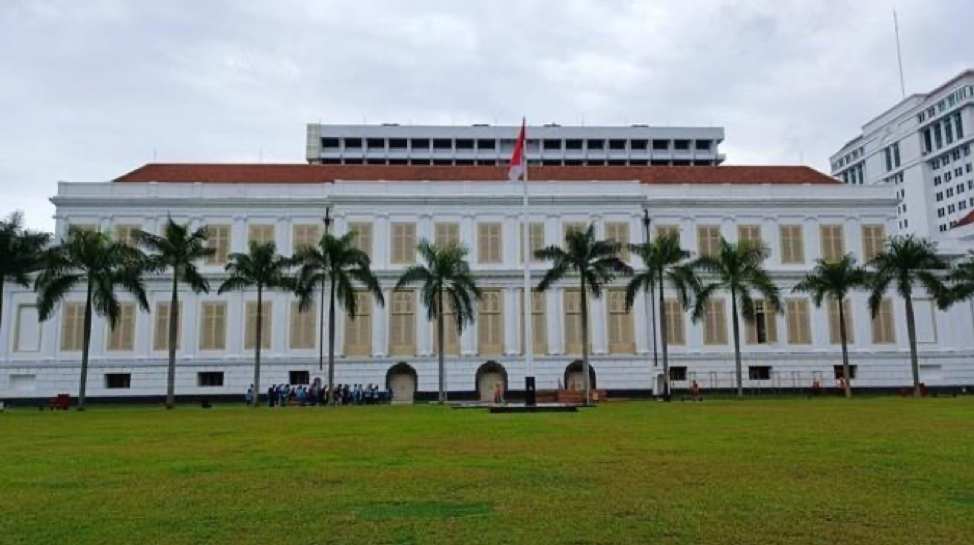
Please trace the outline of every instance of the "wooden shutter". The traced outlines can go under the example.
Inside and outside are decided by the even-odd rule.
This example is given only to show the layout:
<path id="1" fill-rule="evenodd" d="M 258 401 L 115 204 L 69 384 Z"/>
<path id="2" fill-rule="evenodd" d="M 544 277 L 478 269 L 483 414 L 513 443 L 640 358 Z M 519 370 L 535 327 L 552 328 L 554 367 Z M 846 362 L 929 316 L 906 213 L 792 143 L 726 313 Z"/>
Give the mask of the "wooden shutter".
<path id="1" fill-rule="evenodd" d="M 206 227 L 208 235 L 207 246 L 215 250 L 215 253 L 207 257 L 205 261 L 206 265 L 222 265 L 226 264 L 229 253 L 230 243 L 230 227 L 225 225 L 212 225 Z"/>
<path id="2" fill-rule="evenodd" d="M 547 353 L 547 331 L 545 301 L 545 292 L 532 291 L 532 309 L 531 313 L 533 342 L 533 354 L 538 355 Z M 517 292 L 517 315 L 516 319 L 520 325 L 521 337 L 521 344 L 519 348 L 520 353 L 524 354 L 524 348 L 525 332 L 523 316 L 523 306 L 524 302 L 523 298 L 524 290 L 520 288 Z"/>
<path id="3" fill-rule="evenodd" d="M 717 254 L 719 249 L 720 235 L 719 227 L 715 226 L 698 226 L 698 251 L 700 255 L 707 256 L 713 256 Z"/>
<path id="4" fill-rule="evenodd" d="M 498 290 L 484 290 L 482 299 L 479 304 L 478 321 L 478 349 L 480 354 L 487 356 L 499 355 L 503 354 L 504 336 L 503 303 L 502 292 Z"/>
<path id="5" fill-rule="evenodd" d="M 634 326 L 632 312 L 626 309 L 624 290 L 613 289 L 608 291 L 609 333 L 609 351 L 613 354 L 631 354 L 635 352 L 634 337 Z"/>
<path id="6" fill-rule="evenodd" d="M 804 263 L 804 258 L 803 229 L 801 225 L 780 225 L 781 257 L 782 264 L 800 264 Z"/>
<path id="7" fill-rule="evenodd" d="M 225 350 L 226 344 L 226 303 L 222 302 L 204 302 L 201 306 L 202 311 L 200 343 L 200 350 Z"/>
<path id="8" fill-rule="evenodd" d="M 309 247 L 313 247 L 317 245 L 319 240 L 319 229 L 317 225 L 309 224 L 293 226 L 292 247 L 292 253 L 297 254 L 302 248 Z"/>
<path id="9" fill-rule="evenodd" d="M 867 262 L 871 260 L 883 250 L 885 243 L 885 227 L 882 225 L 862 225 L 863 252 L 863 261 Z"/>
<path id="10" fill-rule="evenodd" d="M 459 223 L 454 222 L 435 223 L 435 236 L 434 240 L 436 245 L 442 247 L 450 245 L 460 245 L 460 228 Z"/>
<path id="11" fill-rule="evenodd" d="M 444 310 L 443 314 L 444 324 L 444 354 L 449 355 L 459 355 L 459 333 L 457 329 L 455 313 L 454 307 L 449 298 L 444 294 Z M 434 334 L 433 345 L 434 354 L 438 354 L 439 347 L 438 336 L 438 327 L 435 321 L 432 324 Z"/>
<path id="12" fill-rule="evenodd" d="M 502 256 L 502 224 L 498 223 L 480 223 L 478 226 L 478 262 L 483 263 L 500 263 L 503 261 Z"/>
<path id="13" fill-rule="evenodd" d="M 748 242 L 756 244 L 762 243 L 760 230 L 760 226 L 756 225 L 740 225 L 738 228 L 738 240 L 741 242 Z"/>
<path id="14" fill-rule="evenodd" d="M 136 246 L 133 236 L 135 231 L 142 227 L 138 225 L 129 225 L 117 225 L 115 228 L 116 240 L 121 243 L 132 247 Z"/>
<path id="15" fill-rule="evenodd" d="M 249 226 L 248 234 L 249 236 L 249 241 L 262 245 L 271 242 L 275 242 L 275 230 L 273 225 L 258 225 L 254 224 Z"/>
<path id="16" fill-rule="evenodd" d="M 356 292 L 356 310 L 354 316 L 346 310 L 345 321 L 344 354 L 348 356 L 365 356 L 371 354 L 371 336 L 372 296 L 367 292 Z"/>
<path id="17" fill-rule="evenodd" d="M 720 345 L 727 344 L 727 331 L 725 301 L 722 299 L 712 299 L 706 303 L 706 312 L 704 324 L 705 345 Z"/>
<path id="18" fill-rule="evenodd" d="M 788 343 L 795 345 L 805 345 L 811 343 L 808 300 L 804 299 L 788 299 L 786 302 L 786 316 Z"/>
<path id="19" fill-rule="evenodd" d="M 822 258 L 828 261 L 837 261 L 841 259 L 845 253 L 843 229 L 842 225 L 821 225 L 821 232 Z"/>
<path id="20" fill-rule="evenodd" d="M 371 222 L 349 222 L 347 231 L 354 234 L 353 241 L 353 245 L 358 249 L 366 254 L 371 260 L 373 253 L 373 226 Z"/>
<path id="21" fill-rule="evenodd" d="M 246 323 L 244 347 L 247 350 L 252 350 L 256 348 L 256 336 L 257 314 L 258 306 L 256 301 L 249 301 L 245 303 Z M 262 311 L 261 330 L 262 334 L 261 341 L 261 349 L 269 349 L 271 344 L 272 326 L 271 328 L 272 306 L 271 302 L 263 301 L 261 305 Z"/>
<path id="22" fill-rule="evenodd" d="M 562 239 L 563 243 L 563 247 L 566 246 L 567 240 L 569 233 L 575 231 L 579 232 L 583 232 L 587 229 L 587 225 L 583 222 L 563 222 L 563 233 Z"/>
<path id="23" fill-rule="evenodd" d="M 397 356 L 412 356 L 416 355 L 415 338 L 415 329 L 416 319 L 415 315 L 416 297 L 414 290 L 402 290 L 393 292 L 392 297 L 390 328 L 390 355 Z"/>
<path id="24" fill-rule="evenodd" d="M 629 251 L 630 235 L 628 222 L 606 222 L 605 226 L 606 232 L 606 239 L 621 244 L 621 249 L 619 255 L 621 260 L 628 261 L 630 256 Z"/>
<path id="25" fill-rule="evenodd" d="M 60 345 L 62 351 L 78 351 L 82 350 L 83 340 L 84 304 L 80 303 L 65 303 L 62 307 L 61 338 Z"/>
<path id="26" fill-rule="evenodd" d="M 300 350 L 312 349 L 316 347 L 316 338 L 317 314 L 316 303 L 312 302 L 311 306 L 305 311 L 301 313 L 300 306 L 300 302 L 295 300 L 290 303 L 290 348 Z"/>
<path id="27" fill-rule="evenodd" d="M 669 345 L 685 345 L 685 319 L 683 306 L 679 300 L 673 299 L 669 299 L 664 301 L 666 311 L 667 341 Z"/>
<path id="28" fill-rule="evenodd" d="M 888 298 L 881 301 L 879 311 L 876 316 L 872 319 L 872 335 L 874 344 L 891 344 L 895 343 L 895 333 L 892 301 Z"/>
<path id="29" fill-rule="evenodd" d="M 109 328 L 107 348 L 110 351 L 134 351 L 135 322 L 135 303 L 122 303 L 120 307 L 118 320 L 114 328 Z"/>
<path id="30" fill-rule="evenodd" d="M 565 323 L 565 350 L 567 354 L 580 354 L 582 350 L 582 322 L 581 299 L 579 290 L 564 290 L 564 297 Z"/>
<path id="31" fill-rule="evenodd" d="M 411 264 L 415 262 L 416 241 L 415 240 L 415 224 L 411 223 L 393 223 L 391 226 L 392 238 L 392 263 L 397 264 Z"/>
<path id="32" fill-rule="evenodd" d="M 829 301 L 829 318 L 830 340 L 830 344 L 841 344 L 841 338 L 839 326 L 839 320 L 838 301 L 831 299 Z M 850 302 L 847 298 L 843 304 L 843 308 L 846 327 L 846 337 L 849 344 L 854 344 L 854 337 L 853 316 Z"/>
<path id="33" fill-rule="evenodd" d="M 679 239 L 680 230 L 678 226 L 674 225 L 657 225 L 656 228 L 656 232 L 657 238 L 661 238 L 665 236 L 676 235 Z"/>
<path id="34" fill-rule="evenodd" d="M 169 331 L 170 311 L 171 303 L 167 302 L 161 302 L 156 304 L 156 310 L 154 320 L 154 330 L 153 349 L 156 351 L 168 351 L 169 339 Z M 181 344 L 182 316 L 182 302 L 178 302 L 178 307 L 180 311 L 177 318 L 176 349 L 178 350 Z"/>

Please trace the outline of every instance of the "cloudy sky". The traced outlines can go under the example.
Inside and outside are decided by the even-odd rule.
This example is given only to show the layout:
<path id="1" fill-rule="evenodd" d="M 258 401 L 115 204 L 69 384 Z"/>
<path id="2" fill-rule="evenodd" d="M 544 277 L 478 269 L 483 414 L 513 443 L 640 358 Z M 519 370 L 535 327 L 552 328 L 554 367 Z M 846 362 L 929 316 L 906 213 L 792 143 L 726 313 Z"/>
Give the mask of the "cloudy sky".
<path id="1" fill-rule="evenodd" d="M 733 164 L 807 164 L 825 171 L 829 154 L 849 139 L 864 122 L 900 99 L 892 18 L 893 1 L 884 0 L 442 0 L 269 1 L 3 0 L 0 4 L 0 215 L 21 208 L 33 227 L 53 228 L 51 197 L 58 181 L 105 181 L 150 161 L 303 161 L 307 122 L 466 124 L 479 122 L 513 124 L 524 114 L 534 123 L 588 124 L 717 125 L 727 128 L 722 150 Z M 974 3 L 969 0 L 897 0 L 908 93 L 927 91 L 972 65 L 969 21 L 974 20 Z"/>

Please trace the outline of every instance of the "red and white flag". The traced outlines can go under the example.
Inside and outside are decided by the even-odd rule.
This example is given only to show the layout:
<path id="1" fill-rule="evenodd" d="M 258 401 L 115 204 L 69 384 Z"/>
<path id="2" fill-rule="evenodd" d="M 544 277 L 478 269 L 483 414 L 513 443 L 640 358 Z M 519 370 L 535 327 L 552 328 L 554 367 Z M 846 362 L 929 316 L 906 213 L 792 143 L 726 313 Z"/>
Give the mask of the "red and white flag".
<path id="1" fill-rule="evenodd" d="M 509 174 L 509 181 L 514 182 L 522 180 L 526 176 L 527 163 L 525 149 L 526 130 L 525 121 L 522 119 L 522 126 L 518 135 L 511 160 Z"/>

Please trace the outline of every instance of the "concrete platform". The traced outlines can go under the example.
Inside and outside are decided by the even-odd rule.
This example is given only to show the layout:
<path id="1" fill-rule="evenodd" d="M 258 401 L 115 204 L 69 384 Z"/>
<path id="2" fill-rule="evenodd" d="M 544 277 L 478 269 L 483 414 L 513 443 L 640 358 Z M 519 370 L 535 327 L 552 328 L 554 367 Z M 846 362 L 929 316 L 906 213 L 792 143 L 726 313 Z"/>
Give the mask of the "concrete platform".
<path id="1" fill-rule="evenodd" d="M 520 404 L 493 405 L 489 406 L 489 412 L 492 414 L 502 414 L 543 413 L 566 412 L 577 412 L 579 407 L 584 407 L 577 404 L 555 403 L 544 403 L 531 406 Z"/>

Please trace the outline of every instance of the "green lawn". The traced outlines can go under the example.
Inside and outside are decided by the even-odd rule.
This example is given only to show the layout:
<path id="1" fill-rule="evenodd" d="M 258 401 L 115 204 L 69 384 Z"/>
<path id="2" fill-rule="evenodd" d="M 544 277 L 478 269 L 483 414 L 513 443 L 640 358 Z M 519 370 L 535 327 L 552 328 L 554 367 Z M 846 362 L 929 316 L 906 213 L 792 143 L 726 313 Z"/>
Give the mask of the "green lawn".
<path id="1" fill-rule="evenodd" d="M 85 413 L 53 413 L 23 410 L 0 413 L 0 543 L 366 543 L 647 543 L 651 542 L 798 543 L 974 543 L 974 397 L 953 399 L 803 399 L 609 404 L 575 414 L 499 415 L 431 406 L 259 409 L 219 406 L 209 411 L 187 406 L 170 413 L 158 408 L 93 408 Z"/>

